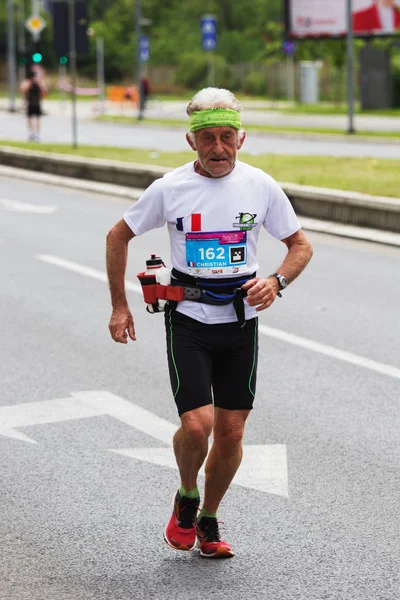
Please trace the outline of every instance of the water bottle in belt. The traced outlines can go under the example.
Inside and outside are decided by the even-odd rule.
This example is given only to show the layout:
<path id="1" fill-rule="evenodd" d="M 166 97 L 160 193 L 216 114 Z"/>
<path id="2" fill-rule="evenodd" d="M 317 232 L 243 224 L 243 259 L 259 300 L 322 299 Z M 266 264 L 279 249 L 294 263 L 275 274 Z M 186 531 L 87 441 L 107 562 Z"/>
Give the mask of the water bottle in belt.
<path id="1" fill-rule="evenodd" d="M 164 295 L 156 292 L 160 289 L 156 286 L 168 286 L 171 280 L 171 274 L 170 269 L 166 268 L 161 258 L 155 254 L 151 254 L 151 258 L 146 260 L 146 271 L 137 275 L 141 283 L 145 302 L 147 303 L 146 310 L 151 313 L 162 312 L 165 310 L 166 299 L 160 299 L 159 296 Z"/>

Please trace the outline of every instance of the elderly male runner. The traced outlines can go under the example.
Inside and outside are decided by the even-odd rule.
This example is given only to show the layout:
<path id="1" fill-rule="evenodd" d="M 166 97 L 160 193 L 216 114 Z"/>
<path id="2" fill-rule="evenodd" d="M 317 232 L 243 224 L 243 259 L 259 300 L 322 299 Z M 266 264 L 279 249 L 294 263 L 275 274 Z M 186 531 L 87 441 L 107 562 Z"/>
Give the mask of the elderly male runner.
<path id="1" fill-rule="evenodd" d="M 128 243 L 134 237 L 167 224 L 170 238 L 172 273 L 172 292 L 165 311 L 167 352 L 171 386 L 182 424 L 173 437 L 173 445 L 180 476 L 180 486 L 174 497 L 172 515 L 164 533 L 164 539 L 173 549 L 191 551 L 198 544 L 201 556 L 215 558 L 234 556 L 230 545 L 220 537 L 217 519 L 217 510 L 241 462 L 244 425 L 252 407 L 255 394 L 258 344 L 258 312 L 269 307 L 285 287 L 297 277 L 311 259 L 312 251 L 288 199 L 276 182 L 268 174 L 235 159 L 246 137 L 240 122 L 240 104 L 229 90 L 206 87 L 194 96 L 187 109 L 190 120 L 190 131 L 185 138 L 198 157 L 154 182 L 107 235 L 107 267 L 113 310 L 109 326 L 112 338 L 117 342 L 127 343 L 128 336 L 136 341 L 133 319 L 127 301 L 124 285 Z M 273 274 L 256 277 L 258 266 L 256 256 L 257 242 L 261 226 L 285 244 L 288 250 L 284 260 Z M 198 471 L 205 460 L 205 485 L 202 505 L 197 484 Z M 207 458 L 208 440 L 212 432 L 213 442 Z"/>

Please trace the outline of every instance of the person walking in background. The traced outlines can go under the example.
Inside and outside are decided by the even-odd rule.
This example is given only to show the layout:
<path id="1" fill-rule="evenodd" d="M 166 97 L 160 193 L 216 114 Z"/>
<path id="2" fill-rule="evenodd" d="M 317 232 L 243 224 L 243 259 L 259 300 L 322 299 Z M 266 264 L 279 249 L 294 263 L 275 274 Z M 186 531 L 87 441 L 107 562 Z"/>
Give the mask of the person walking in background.
<path id="1" fill-rule="evenodd" d="M 145 76 L 142 76 L 140 82 L 141 86 L 140 101 L 140 110 L 144 110 L 146 107 L 147 103 L 150 93 L 151 92 L 149 79 Z"/>
<path id="2" fill-rule="evenodd" d="M 33 69 L 28 70 L 27 78 L 21 83 L 21 91 L 25 99 L 26 104 L 28 127 L 28 141 L 40 141 L 40 119 L 42 115 L 42 99 L 47 93 L 46 87 L 40 78 L 38 73 Z"/>
<path id="3" fill-rule="evenodd" d="M 168 300 L 164 310 L 170 381 L 181 424 L 172 441 L 180 476 L 180 486 L 173 498 L 173 512 L 164 532 L 164 540 L 175 550 L 192 551 L 198 542 L 201 556 L 208 558 L 228 558 L 234 555 L 231 546 L 220 537 L 216 512 L 241 462 L 244 427 L 255 398 L 258 349 L 258 314 L 272 305 L 276 298 L 304 270 L 312 255 L 312 248 L 301 228 L 289 200 L 278 184 L 265 172 L 237 160 L 237 154 L 246 137 L 240 121 L 240 103 L 229 90 L 217 88 L 205 88 L 197 93 L 187 107 L 191 127 L 185 138 L 198 157 L 152 183 L 138 200 L 114 226 L 107 235 L 107 270 L 113 310 L 109 325 L 111 335 L 115 342 L 127 343 L 127 339 L 136 340 L 133 318 L 128 305 L 124 284 L 129 242 L 134 237 L 167 224 L 170 238 L 172 273 L 171 284 L 158 293 Z M 287 253 L 280 266 L 270 275 L 257 277 L 257 242 L 262 227 L 286 245 Z M 205 460 L 205 478 L 203 505 L 197 485 L 198 472 Z M 208 454 L 208 442 L 212 432 L 214 441 Z"/>
<path id="4" fill-rule="evenodd" d="M 400 28 L 400 9 L 396 5 L 394 0 L 374 0 L 368 8 L 353 13 L 353 31 L 356 33 L 368 32 L 393 33 Z"/>

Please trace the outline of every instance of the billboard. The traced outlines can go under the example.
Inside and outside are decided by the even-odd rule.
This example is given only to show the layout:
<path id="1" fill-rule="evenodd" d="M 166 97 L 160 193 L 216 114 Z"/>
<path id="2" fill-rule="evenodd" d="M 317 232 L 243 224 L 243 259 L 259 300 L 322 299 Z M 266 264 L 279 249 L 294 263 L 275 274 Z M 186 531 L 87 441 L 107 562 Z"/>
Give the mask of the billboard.
<path id="1" fill-rule="evenodd" d="M 329 37 L 344 37 L 347 33 L 347 0 L 285 0 L 285 18 L 287 38 L 295 39 Z M 400 34 L 400 0 L 352 0 L 352 22 L 354 35 L 358 37 L 381 35 L 391 35 Z"/>

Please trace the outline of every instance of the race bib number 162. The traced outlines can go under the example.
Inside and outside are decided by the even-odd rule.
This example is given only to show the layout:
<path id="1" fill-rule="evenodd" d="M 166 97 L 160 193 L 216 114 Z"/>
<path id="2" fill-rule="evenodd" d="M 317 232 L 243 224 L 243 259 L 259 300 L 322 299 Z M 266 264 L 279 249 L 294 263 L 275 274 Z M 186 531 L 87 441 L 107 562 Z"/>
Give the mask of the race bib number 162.
<path id="1" fill-rule="evenodd" d="M 189 273 L 193 273 L 210 276 L 218 274 L 226 274 L 237 273 L 246 270 L 247 260 L 247 231 L 241 231 L 239 232 L 190 232 L 186 234 L 186 256 Z"/>

